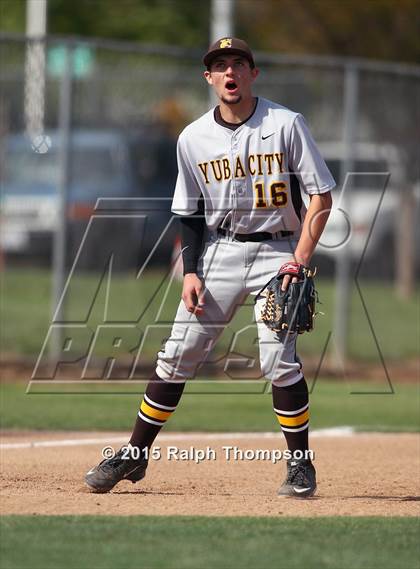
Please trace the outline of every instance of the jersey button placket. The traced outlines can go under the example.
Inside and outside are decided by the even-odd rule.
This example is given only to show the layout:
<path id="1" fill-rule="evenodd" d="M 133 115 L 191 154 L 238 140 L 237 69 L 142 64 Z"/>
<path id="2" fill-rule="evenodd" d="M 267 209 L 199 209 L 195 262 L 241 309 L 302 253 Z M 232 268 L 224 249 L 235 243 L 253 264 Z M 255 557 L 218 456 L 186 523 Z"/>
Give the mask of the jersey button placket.
<path id="1" fill-rule="evenodd" d="M 234 170 L 235 158 L 238 150 L 237 133 L 233 132 L 231 139 L 231 146 L 230 159 L 232 171 L 231 172 L 231 181 L 230 179 L 231 188 L 230 192 L 231 194 L 233 211 L 232 226 L 234 228 L 236 224 L 236 217 L 237 197 L 238 193 L 237 188 L 237 184 L 234 175 Z"/>
<path id="2" fill-rule="evenodd" d="M 242 180 L 236 180 L 234 176 L 236 161 L 236 159 L 239 154 L 240 145 L 238 141 L 239 136 L 241 132 L 235 131 L 232 137 L 232 167 L 233 169 L 232 174 L 232 178 L 234 181 L 235 191 L 238 196 L 243 196 L 245 193 L 245 191 Z"/>

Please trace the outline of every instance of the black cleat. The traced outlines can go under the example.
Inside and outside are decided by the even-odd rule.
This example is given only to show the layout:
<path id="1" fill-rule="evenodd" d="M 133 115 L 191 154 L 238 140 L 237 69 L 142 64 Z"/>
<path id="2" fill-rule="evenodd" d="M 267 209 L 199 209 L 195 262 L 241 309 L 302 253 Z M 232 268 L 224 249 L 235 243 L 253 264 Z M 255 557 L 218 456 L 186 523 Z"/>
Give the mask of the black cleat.
<path id="1" fill-rule="evenodd" d="M 314 495 L 317 487 L 316 482 L 316 472 L 312 462 L 308 459 L 302 459 L 298 460 L 294 459 L 287 460 L 287 475 L 285 480 L 279 489 L 278 495 L 284 497 L 289 497 L 306 498 Z"/>
<path id="2" fill-rule="evenodd" d="M 85 481 L 90 490 L 97 493 L 105 493 L 110 491 L 116 484 L 122 480 L 129 480 L 134 483 L 139 481 L 144 478 L 148 464 L 147 459 L 142 456 L 139 459 L 135 460 L 128 454 L 127 458 L 124 458 L 126 454 L 125 446 L 116 453 L 114 457 L 101 461 L 97 466 L 88 471 L 85 477 Z"/>

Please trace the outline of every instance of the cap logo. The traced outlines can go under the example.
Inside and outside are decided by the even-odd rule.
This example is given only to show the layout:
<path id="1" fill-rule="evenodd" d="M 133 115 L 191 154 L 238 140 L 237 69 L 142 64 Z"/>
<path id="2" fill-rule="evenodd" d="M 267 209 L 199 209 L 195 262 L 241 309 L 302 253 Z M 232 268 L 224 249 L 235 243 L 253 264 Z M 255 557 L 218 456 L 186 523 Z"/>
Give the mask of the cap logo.
<path id="1" fill-rule="evenodd" d="M 230 38 L 226 38 L 221 40 L 220 41 L 220 49 L 228 48 L 232 47 L 232 39 Z"/>

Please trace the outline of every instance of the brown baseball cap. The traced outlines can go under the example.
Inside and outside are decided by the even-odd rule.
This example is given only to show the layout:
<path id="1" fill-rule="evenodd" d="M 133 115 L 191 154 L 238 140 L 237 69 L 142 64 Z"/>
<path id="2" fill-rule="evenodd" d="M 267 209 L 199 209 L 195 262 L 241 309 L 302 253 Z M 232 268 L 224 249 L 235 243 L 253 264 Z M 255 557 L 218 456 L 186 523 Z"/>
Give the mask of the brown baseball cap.
<path id="1" fill-rule="evenodd" d="M 231 38 L 227 37 L 218 40 L 210 46 L 203 58 L 203 62 L 206 67 L 209 67 L 213 59 L 218 56 L 227 53 L 240 55 L 246 58 L 250 62 L 251 67 L 255 67 L 253 56 L 251 50 L 245 41 L 237 38 Z"/>

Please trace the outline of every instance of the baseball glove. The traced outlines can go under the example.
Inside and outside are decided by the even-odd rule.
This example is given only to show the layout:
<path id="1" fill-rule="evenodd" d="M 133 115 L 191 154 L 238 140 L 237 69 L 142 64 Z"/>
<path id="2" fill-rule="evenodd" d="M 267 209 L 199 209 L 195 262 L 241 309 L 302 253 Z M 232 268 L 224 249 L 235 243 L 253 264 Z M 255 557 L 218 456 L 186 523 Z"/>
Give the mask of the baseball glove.
<path id="1" fill-rule="evenodd" d="M 311 331 L 314 325 L 315 305 L 317 297 L 313 278 L 317 270 L 312 271 L 308 268 L 294 262 L 288 262 L 281 267 L 278 274 L 269 281 L 256 297 L 255 302 L 262 298 L 266 298 L 261 313 L 261 319 L 267 327 L 276 332 L 295 332 L 300 334 L 306 331 Z M 283 279 L 287 274 L 300 279 L 295 283 L 290 282 L 285 292 L 281 290 Z"/>

